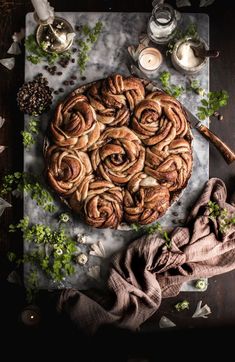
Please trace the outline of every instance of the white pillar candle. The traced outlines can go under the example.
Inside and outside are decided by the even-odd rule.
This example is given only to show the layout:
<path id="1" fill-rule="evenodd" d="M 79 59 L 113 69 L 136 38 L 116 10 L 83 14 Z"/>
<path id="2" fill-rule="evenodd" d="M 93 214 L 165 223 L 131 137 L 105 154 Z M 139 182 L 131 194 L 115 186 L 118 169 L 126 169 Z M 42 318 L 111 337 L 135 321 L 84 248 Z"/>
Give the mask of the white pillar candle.
<path id="1" fill-rule="evenodd" d="M 53 10 L 50 6 L 49 2 L 46 0 L 31 0 L 32 3 L 34 7 L 36 14 L 37 12 L 38 17 L 41 21 L 45 21 L 49 19 L 50 18 L 52 14 L 52 10 Z"/>
<path id="2" fill-rule="evenodd" d="M 162 62 L 162 55 L 158 49 L 150 47 L 146 48 L 144 48 L 140 53 L 139 55 L 138 62 L 140 69 L 145 72 L 151 72 L 151 73 L 157 70 L 158 69 Z"/>

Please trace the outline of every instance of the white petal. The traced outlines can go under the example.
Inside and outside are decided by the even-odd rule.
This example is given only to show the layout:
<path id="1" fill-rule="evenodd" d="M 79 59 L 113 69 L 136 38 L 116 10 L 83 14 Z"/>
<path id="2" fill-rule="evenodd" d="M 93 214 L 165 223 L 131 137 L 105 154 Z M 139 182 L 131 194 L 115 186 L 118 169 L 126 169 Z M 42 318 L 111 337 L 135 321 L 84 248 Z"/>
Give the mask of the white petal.
<path id="1" fill-rule="evenodd" d="M 1 64 L 7 68 L 7 69 L 12 70 L 14 68 L 15 64 L 15 59 L 13 56 L 12 58 L 8 58 L 0 59 L 0 64 Z"/>
<path id="2" fill-rule="evenodd" d="M 5 117 L 4 119 L 1 115 L 0 118 L 0 129 L 2 127 L 5 122 Z"/>
<path id="3" fill-rule="evenodd" d="M 192 317 L 193 318 L 208 318 L 208 315 L 211 314 L 211 310 L 209 306 L 206 304 L 202 307 L 201 308 L 202 302 L 203 301 L 199 301 L 197 305 L 196 309 Z"/>
<path id="4" fill-rule="evenodd" d="M 7 53 L 10 54 L 17 55 L 21 54 L 21 50 L 18 43 L 17 42 L 13 42 L 9 49 L 8 49 Z"/>
<path id="5" fill-rule="evenodd" d="M 74 33 L 68 33 L 67 36 L 67 41 L 69 42 L 73 40 L 76 34 Z"/>
<path id="6" fill-rule="evenodd" d="M 85 234 L 78 234 L 77 237 L 77 242 L 81 244 L 86 244 L 87 242 L 87 238 Z"/>
<path id="7" fill-rule="evenodd" d="M 97 265 L 90 267 L 88 270 L 88 271 L 87 275 L 97 280 L 101 279 L 100 278 L 100 266 L 98 265 Z"/>
<path id="8" fill-rule="evenodd" d="M 105 250 L 102 242 L 100 241 L 98 241 L 95 245 L 95 243 L 91 245 L 91 248 L 93 250 L 88 253 L 91 255 L 101 257 L 105 257 Z"/>
<path id="9" fill-rule="evenodd" d="M 0 155 L 6 148 L 6 146 L 0 145 Z"/>
<path id="10" fill-rule="evenodd" d="M 189 0 L 176 0 L 176 5 L 179 9 L 179 7 L 191 6 L 191 4 Z"/>
<path id="11" fill-rule="evenodd" d="M 176 324 L 174 323 L 168 318 L 164 316 L 162 316 L 159 322 L 159 327 L 162 328 L 171 328 L 176 326 Z"/>
<path id="12" fill-rule="evenodd" d="M 23 28 L 21 28 L 20 32 L 15 32 L 12 37 L 13 41 L 16 42 L 21 43 L 22 39 L 23 40 L 25 36 L 25 29 Z"/>
<path id="13" fill-rule="evenodd" d="M 216 0 L 200 0 L 200 5 L 198 6 L 202 7 L 206 7 L 212 4 L 214 4 L 212 3 Z"/>
<path id="14" fill-rule="evenodd" d="M 5 209 L 12 206 L 11 204 L 10 204 L 6 201 L 0 197 L 0 216 L 2 215 Z"/>

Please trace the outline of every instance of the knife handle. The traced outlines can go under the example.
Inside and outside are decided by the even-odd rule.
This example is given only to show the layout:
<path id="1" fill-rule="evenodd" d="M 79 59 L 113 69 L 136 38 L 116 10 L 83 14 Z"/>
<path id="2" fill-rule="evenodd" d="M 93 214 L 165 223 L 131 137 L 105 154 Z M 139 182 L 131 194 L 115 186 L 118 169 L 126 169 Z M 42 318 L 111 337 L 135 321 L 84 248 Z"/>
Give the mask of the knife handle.
<path id="1" fill-rule="evenodd" d="M 219 137 L 211 131 L 205 126 L 200 122 L 196 125 L 196 127 L 201 134 L 214 145 L 221 154 L 227 163 L 227 164 L 231 164 L 234 160 L 235 162 L 235 154 Z"/>

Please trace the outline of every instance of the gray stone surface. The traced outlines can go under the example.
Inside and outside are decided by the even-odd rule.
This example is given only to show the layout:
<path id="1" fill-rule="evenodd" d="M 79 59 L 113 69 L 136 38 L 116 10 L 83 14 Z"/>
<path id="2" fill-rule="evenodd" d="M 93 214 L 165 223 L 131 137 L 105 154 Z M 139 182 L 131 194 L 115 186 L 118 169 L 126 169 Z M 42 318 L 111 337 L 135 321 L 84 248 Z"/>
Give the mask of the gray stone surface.
<path id="1" fill-rule="evenodd" d="M 63 72 L 63 76 L 51 76 L 44 68 L 45 64 L 34 65 L 26 60 L 25 67 L 25 80 L 29 81 L 37 74 L 41 72 L 48 78 L 50 86 L 56 89 L 60 87 L 65 88 L 66 92 L 54 97 L 53 108 L 57 101 L 75 88 L 75 86 L 65 87 L 61 84 L 73 74 L 78 76 L 77 86 L 105 77 L 114 72 L 119 72 L 125 75 L 129 74 L 127 64 L 131 62 L 127 50 L 127 45 L 138 44 L 138 38 L 140 33 L 146 32 L 146 26 L 150 14 L 146 13 L 67 13 L 57 13 L 57 15 L 66 18 L 73 26 L 87 23 L 93 26 L 98 20 L 102 22 L 104 26 L 102 34 L 90 53 L 90 61 L 84 75 L 87 79 L 82 82 L 76 63 L 71 63 L 67 69 L 57 67 Z M 137 234 L 131 230 L 112 230 L 108 229 L 98 230 L 83 224 L 76 215 L 72 215 L 71 221 L 67 227 L 72 236 L 85 233 L 87 237 L 87 244 L 78 247 L 89 254 L 90 245 L 100 240 L 104 245 L 106 253 L 106 259 L 90 256 L 87 265 L 83 267 L 77 266 L 77 272 L 73 277 L 65 280 L 59 285 L 41 276 L 40 287 L 44 288 L 67 287 L 72 286 L 85 289 L 94 284 L 94 280 L 87 275 L 88 268 L 94 265 L 101 265 L 101 280 L 105 275 L 110 256 L 136 238 Z M 185 218 L 188 209 L 196 200 L 209 176 L 209 144 L 194 130 L 193 150 L 194 164 L 191 178 L 179 201 L 174 203 L 165 215 L 159 220 L 163 227 L 169 230 L 176 225 L 180 225 Z M 44 163 L 42 153 L 43 138 L 51 115 L 47 114 L 41 117 L 41 129 L 37 144 L 29 151 L 25 151 L 24 158 L 24 169 L 40 175 L 42 182 L 44 182 L 43 175 Z M 56 199 L 59 210 L 56 214 L 51 215 L 36 207 L 35 203 L 25 195 L 24 214 L 30 216 L 30 220 L 34 223 L 44 223 L 58 228 L 58 216 L 61 211 L 70 211 Z M 208 43 L 209 25 L 209 17 L 204 14 L 183 14 L 183 25 L 192 22 L 197 23 L 200 36 Z M 200 99 L 193 91 L 188 91 L 181 96 L 180 101 L 193 112 L 195 112 Z M 186 85 L 188 81 L 187 78 L 172 68 L 169 60 L 164 62 L 159 71 L 168 70 L 172 73 L 172 83 Z M 203 88 L 209 90 L 209 64 L 195 78 L 201 81 Z M 26 16 L 26 34 L 28 35 L 34 32 L 36 27 L 32 12 Z M 30 247 L 25 241 L 25 252 Z M 25 119 L 26 125 L 29 119 L 26 115 Z M 152 78 L 157 79 L 159 74 Z M 208 121 L 204 121 L 207 126 Z"/>

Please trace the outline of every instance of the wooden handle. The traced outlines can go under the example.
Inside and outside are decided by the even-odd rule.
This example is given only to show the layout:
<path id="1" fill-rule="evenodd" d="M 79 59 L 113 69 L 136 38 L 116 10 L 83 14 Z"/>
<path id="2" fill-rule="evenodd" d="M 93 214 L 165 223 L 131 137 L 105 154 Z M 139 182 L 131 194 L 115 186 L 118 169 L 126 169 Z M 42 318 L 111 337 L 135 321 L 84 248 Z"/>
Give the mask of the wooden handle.
<path id="1" fill-rule="evenodd" d="M 235 161 L 235 154 L 221 139 L 212 132 L 205 126 L 203 124 L 199 123 L 196 127 L 201 134 L 208 140 L 212 143 L 214 144 L 214 145 L 221 154 L 227 163 L 230 164 L 234 161 Z"/>

